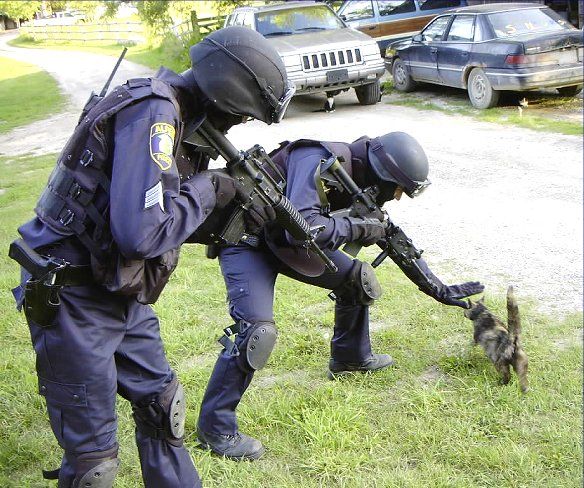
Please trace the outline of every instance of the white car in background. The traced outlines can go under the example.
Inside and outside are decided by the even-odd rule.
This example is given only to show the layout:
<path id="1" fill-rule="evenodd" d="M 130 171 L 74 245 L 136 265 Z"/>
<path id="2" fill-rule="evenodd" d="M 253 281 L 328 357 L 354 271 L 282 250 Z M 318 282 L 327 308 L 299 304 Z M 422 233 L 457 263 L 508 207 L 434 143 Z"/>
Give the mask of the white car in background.
<path id="1" fill-rule="evenodd" d="M 363 33 L 349 27 L 336 15 L 332 9 L 323 3 L 304 1 L 298 1 L 264 6 L 236 8 L 225 20 L 225 26 L 239 25 L 248 27 L 259 32 L 271 42 L 283 59 L 289 79 L 296 84 L 296 94 L 326 92 L 325 110 L 333 110 L 334 96 L 344 91 L 354 88 L 360 105 L 375 105 L 381 98 L 380 78 L 384 72 L 384 63 L 377 44 L 372 38 Z"/>

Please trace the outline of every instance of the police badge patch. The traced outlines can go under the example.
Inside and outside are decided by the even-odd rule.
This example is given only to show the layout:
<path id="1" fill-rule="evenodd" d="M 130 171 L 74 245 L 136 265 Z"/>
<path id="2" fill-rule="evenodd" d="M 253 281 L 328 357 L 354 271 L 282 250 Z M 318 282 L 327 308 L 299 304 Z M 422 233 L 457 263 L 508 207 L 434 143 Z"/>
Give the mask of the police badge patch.
<path id="1" fill-rule="evenodd" d="M 153 124 L 150 131 L 150 153 L 153 160 L 163 171 L 168 170 L 172 165 L 173 160 L 172 156 L 174 144 L 175 133 L 175 129 L 171 124 L 161 122 Z"/>

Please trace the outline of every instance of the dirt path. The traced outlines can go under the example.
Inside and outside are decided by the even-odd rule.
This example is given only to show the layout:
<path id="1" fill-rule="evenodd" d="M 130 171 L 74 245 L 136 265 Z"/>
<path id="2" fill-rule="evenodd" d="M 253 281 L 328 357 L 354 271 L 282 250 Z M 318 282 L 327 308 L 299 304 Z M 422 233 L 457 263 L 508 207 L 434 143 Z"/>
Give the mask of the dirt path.
<path id="1" fill-rule="evenodd" d="M 534 297 L 543 310 L 556 314 L 582 310 L 583 254 L 582 184 L 583 142 L 580 136 L 567 136 L 478 122 L 470 118 L 389 105 L 383 102 L 371 107 L 359 107 L 354 92 L 337 97 L 337 109 L 334 113 L 315 112 L 322 108 L 324 98 L 318 95 L 295 98 L 283 123 L 269 127 L 255 121 L 232 129 L 229 134 L 233 143 L 244 149 L 257 142 L 270 150 L 284 139 L 309 138 L 351 141 L 364 134 L 375 136 L 391 131 L 407 131 L 418 139 L 427 152 L 431 163 L 430 175 L 433 185 L 420 199 L 389 203 L 388 209 L 394 221 L 401 225 L 418 246 L 426 250 L 425 257 L 437 275 L 447 282 L 476 279 L 486 283 L 488 295 L 502 297 L 508 284 L 514 283 L 518 297 Z M 70 107 L 66 113 L 0 137 L 0 155 L 59 151 L 73 126 L 80 107 L 91 90 L 101 86 L 114 63 L 113 58 L 82 53 L 7 48 L 0 43 L 0 56 L 8 56 L 39 65 L 56 77 L 64 91 L 72 95 Z M 115 80 L 151 74 L 141 67 L 125 61 Z"/>
<path id="2" fill-rule="evenodd" d="M 12 156 L 25 153 L 39 154 L 59 152 L 75 126 L 81 109 L 92 91 L 100 91 L 115 64 L 115 59 L 110 56 L 87 53 L 83 52 L 17 48 L 6 45 L 16 35 L 1 35 L 0 40 L 0 57 L 6 57 L 36 65 L 45 70 L 56 79 L 62 91 L 69 99 L 65 112 L 54 115 L 47 119 L 35 122 L 27 126 L 18 128 L 8 133 L 0 135 L 0 156 Z M 124 60 L 112 82 L 112 87 L 130 78 L 152 76 L 152 70 L 143 66 Z"/>

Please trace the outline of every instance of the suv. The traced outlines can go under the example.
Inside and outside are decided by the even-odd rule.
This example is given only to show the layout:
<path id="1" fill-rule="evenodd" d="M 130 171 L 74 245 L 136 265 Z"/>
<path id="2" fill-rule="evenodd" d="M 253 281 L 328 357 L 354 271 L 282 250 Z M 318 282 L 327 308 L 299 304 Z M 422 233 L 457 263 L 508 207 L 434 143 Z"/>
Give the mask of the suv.
<path id="1" fill-rule="evenodd" d="M 345 0 L 338 10 L 338 14 L 348 25 L 365 33 L 374 38 L 379 45 L 380 51 L 383 57 L 389 44 L 412 36 L 417 33 L 436 16 L 448 9 L 467 5 L 467 0 Z"/>
<path id="2" fill-rule="evenodd" d="M 289 78 L 296 85 L 296 94 L 324 92 L 328 95 L 324 110 L 333 110 L 334 96 L 353 87 L 360 104 L 367 105 L 376 104 L 380 99 L 381 93 L 379 79 L 384 72 L 384 64 L 375 41 L 365 34 L 350 28 L 327 5 L 315 2 L 298 1 L 274 5 L 236 8 L 225 20 L 225 26 L 239 25 L 251 28 L 259 32 L 271 42 L 282 58 Z"/>

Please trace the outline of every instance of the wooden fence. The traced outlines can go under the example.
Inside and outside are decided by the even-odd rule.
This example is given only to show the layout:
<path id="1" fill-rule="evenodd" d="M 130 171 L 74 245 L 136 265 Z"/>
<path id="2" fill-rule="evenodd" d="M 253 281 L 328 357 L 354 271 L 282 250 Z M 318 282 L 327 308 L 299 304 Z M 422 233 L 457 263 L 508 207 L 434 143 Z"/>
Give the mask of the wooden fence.
<path id="1" fill-rule="evenodd" d="M 71 25 L 21 26 L 21 33 L 29 36 L 36 40 L 71 41 L 80 42 L 107 42 L 124 44 L 125 43 L 140 43 L 145 41 L 145 30 L 143 25 L 138 22 L 127 22 L 123 23 L 109 23 L 105 24 L 91 23 L 82 23 Z"/>

